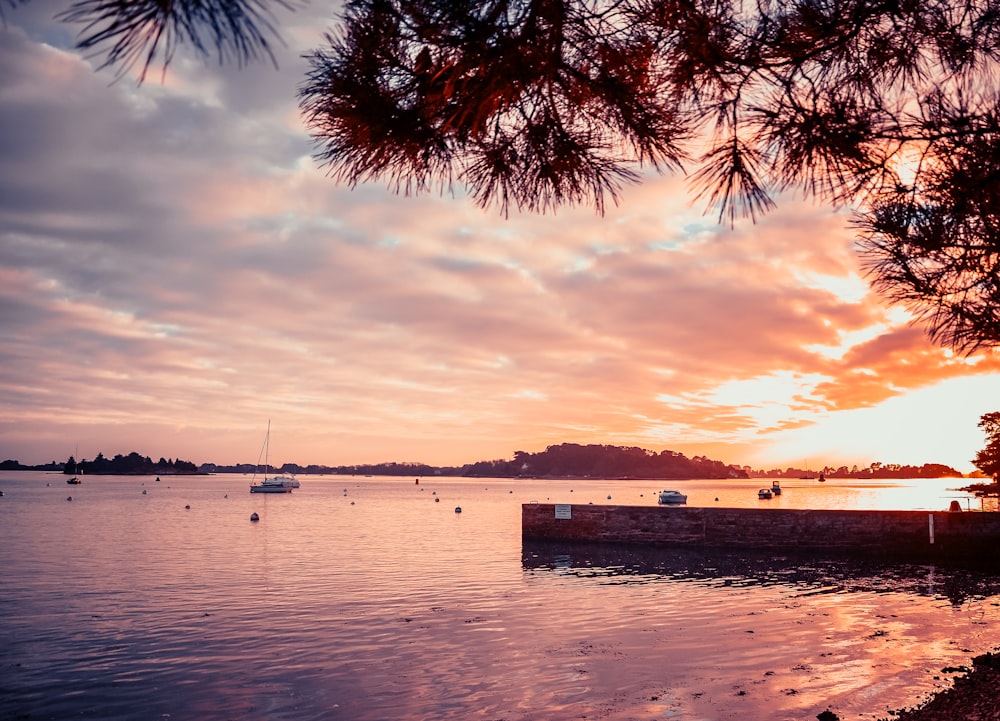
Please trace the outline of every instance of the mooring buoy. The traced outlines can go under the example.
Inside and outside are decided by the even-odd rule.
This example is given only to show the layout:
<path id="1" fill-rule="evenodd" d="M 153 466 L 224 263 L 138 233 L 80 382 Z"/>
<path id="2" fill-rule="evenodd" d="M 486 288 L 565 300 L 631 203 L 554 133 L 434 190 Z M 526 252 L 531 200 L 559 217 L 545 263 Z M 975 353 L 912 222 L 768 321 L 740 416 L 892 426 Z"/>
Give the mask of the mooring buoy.
<path id="1" fill-rule="evenodd" d="M 250 516 L 250 521 L 259 521 L 259 515 L 255 512 L 253 512 Z"/>
<path id="2" fill-rule="evenodd" d="M 455 509 L 455 513 L 459 514 L 462 512 L 462 508 L 460 507 L 456 507 Z"/>

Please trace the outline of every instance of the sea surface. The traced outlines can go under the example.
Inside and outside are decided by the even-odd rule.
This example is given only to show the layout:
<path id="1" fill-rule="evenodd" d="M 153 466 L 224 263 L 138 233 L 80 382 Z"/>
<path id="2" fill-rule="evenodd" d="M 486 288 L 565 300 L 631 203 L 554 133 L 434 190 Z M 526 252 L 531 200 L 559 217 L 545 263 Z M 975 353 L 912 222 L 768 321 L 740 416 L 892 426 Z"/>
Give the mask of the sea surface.
<path id="1" fill-rule="evenodd" d="M 655 505 L 657 491 L 672 487 L 689 494 L 688 506 L 907 509 L 945 509 L 953 498 L 971 510 L 981 503 L 956 490 L 962 479 L 890 481 L 787 480 L 780 498 L 757 500 L 761 480 L 630 481 L 593 479 L 566 481 L 414 477 L 304 476 L 293 494 L 250 494 L 248 476 L 87 477 L 76 487 L 57 474 L 0 471 L 0 719 L 381 721 L 402 719 L 521 720 L 646 719 L 770 721 L 812 719 L 828 708 L 842 719 L 881 719 L 949 685 L 957 669 L 1000 644 L 1000 574 L 990 570 L 814 557 L 523 543 L 520 534 L 521 504 L 531 502 Z"/>

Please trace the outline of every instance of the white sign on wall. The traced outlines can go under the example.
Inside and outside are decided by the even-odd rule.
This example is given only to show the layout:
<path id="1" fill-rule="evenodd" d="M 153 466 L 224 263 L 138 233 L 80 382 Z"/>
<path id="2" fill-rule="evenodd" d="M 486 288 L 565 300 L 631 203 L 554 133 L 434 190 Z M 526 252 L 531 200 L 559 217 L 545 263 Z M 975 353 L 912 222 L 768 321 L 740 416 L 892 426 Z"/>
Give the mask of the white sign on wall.
<path id="1" fill-rule="evenodd" d="M 555 504 L 555 519 L 572 519 L 572 506 L 569 504 Z"/>

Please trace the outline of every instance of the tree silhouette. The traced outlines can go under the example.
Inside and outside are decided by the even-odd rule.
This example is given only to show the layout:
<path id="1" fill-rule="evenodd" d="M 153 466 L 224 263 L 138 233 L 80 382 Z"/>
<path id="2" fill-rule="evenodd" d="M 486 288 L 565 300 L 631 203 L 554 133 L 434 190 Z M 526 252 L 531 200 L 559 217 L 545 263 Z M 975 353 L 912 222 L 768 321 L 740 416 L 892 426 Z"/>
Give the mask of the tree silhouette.
<path id="1" fill-rule="evenodd" d="M 992 478 L 995 485 L 1000 475 L 1000 412 L 994 412 L 983 414 L 978 425 L 987 435 L 987 446 L 978 452 L 972 463 L 981 471 Z"/>
<path id="2" fill-rule="evenodd" d="M 370 0 L 347 0 L 336 32 L 309 55 L 310 69 L 300 89 L 300 105 L 315 143 L 315 156 L 333 177 L 350 185 L 378 179 L 405 193 L 465 186 L 482 206 L 545 212 L 566 204 L 592 204 L 600 213 L 645 166 L 660 171 L 687 171 L 694 189 L 722 221 L 754 220 L 774 206 L 774 197 L 790 190 L 853 209 L 862 261 L 876 291 L 909 307 L 935 341 L 964 353 L 1000 344 L 1000 86 L 1000 3 L 992 0 Z M 106 51 L 106 64 L 121 69 L 169 62 L 179 42 L 241 62 L 270 54 L 271 9 L 292 6 L 282 0 L 79 0 L 59 17 L 86 24 L 78 45 Z"/>

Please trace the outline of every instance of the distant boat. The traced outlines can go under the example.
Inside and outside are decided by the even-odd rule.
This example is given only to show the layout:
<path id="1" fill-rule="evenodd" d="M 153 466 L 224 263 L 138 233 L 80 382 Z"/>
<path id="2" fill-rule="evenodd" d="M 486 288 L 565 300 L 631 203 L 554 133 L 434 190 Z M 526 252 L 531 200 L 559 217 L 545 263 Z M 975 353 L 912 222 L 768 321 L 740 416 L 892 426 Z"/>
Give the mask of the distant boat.
<path id="1" fill-rule="evenodd" d="M 268 460 L 269 444 L 269 432 L 270 424 L 269 420 L 262 453 L 265 462 L 264 465 L 263 480 L 258 484 L 253 481 L 256 477 L 259 466 L 255 470 L 250 488 L 250 493 L 291 493 L 292 489 L 299 486 L 299 482 L 293 478 L 285 476 L 276 476 L 268 478 L 267 474 L 269 470 Z"/>
<path id="2" fill-rule="evenodd" d="M 658 499 L 658 503 L 662 505 L 669 505 L 686 504 L 687 496 L 675 490 L 664 490 L 659 493 Z"/>
<path id="3" fill-rule="evenodd" d="M 266 477 L 261 483 L 251 486 L 251 492 L 262 493 L 274 493 L 291 492 L 292 489 L 300 487 L 299 481 L 291 476 L 283 476 L 273 476 L 269 478 Z"/>
<path id="4" fill-rule="evenodd" d="M 767 499 L 771 499 L 773 495 L 772 490 L 768 488 L 763 488 L 758 491 L 758 497 L 762 500 Z"/>
<path id="5" fill-rule="evenodd" d="M 782 491 L 779 481 L 776 480 L 772 482 L 771 491 L 773 495 L 781 495 Z"/>
<path id="6" fill-rule="evenodd" d="M 73 457 L 75 463 L 75 467 L 76 475 L 69 479 L 67 479 L 67 483 L 72 485 L 76 485 L 81 483 L 81 479 L 79 477 L 82 473 L 79 463 L 76 459 L 79 455 L 78 446 Z"/>
<path id="7" fill-rule="evenodd" d="M 279 477 L 273 477 L 271 478 L 265 478 L 262 482 L 250 485 L 250 493 L 290 493 L 293 487 L 286 484 L 283 478 Z"/>
<path id="8" fill-rule="evenodd" d="M 825 482 L 825 475 L 821 472 L 818 479 L 818 482 Z"/>

